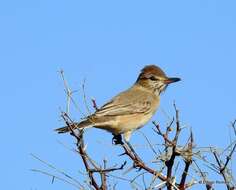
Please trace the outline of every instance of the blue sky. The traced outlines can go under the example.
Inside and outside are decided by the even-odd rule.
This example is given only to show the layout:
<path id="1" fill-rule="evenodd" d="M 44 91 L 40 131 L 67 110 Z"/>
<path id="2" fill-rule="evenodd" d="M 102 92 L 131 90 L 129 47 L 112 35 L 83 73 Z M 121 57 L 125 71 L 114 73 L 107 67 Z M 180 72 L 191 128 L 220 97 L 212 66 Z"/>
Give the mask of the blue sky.
<path id="1" fill-rule="evenodd" d="M 81 109 L 85 111 L 82 98 L 81 85 L 86 77 L 86 92 L 88 99 L 94 96 L 100 106 L 116 94 L 132 85 L 142 67 L 148 64 L 156 64 L 165 70 L 168 75 L 182 78 L 182 81 L 169 87 L 161 99 L 161 107 L 153 119 L 164 125 L 168 119 L 165 112 L 170 116 L 174 114 L 172 105 L 174 100 L 181 111 L 181 121 L 192 128 L 198 146 L 207 146 L 212 145 L 223 147 L 229 142 L 229 123 L 236 118 L 235 100 L 236 94 L 235 84 L 236 58 L 236 22 L 235 1 L 200 0 L 192 1 L 81 1 L 46 0 L 23 1 L 10 0 L 0 2 L 0 53 L 1 73 L 0 77 L 1 89 L 0 99 L 1 107 L 1 135 L 0 142 L 1 150 L 0 163 L 2 171 L 1 178 L 1 185 L 3 189 L 59 189 L 72 189 L 74 188 L 57 181 L 52 186 L 49 178 L 31 172 L 30 168 L 44 169 L 43 165 L 31 157 L 29 153 L 33 153 L 46 160 L 76 176 L 81 177 L 78 172 L 82 167 L 80 159 L 57 141 L 73 148 L 73 140 L 67 136 L 60 136 L 54 133 L 52 129 L 63 126 L 60 116 L 60 109 L 65 109 L 66 100 L 61 79 L 58 70 L 63 69 L 72 89 L 80 91 L 74 96 Z M 125 158 L 117 159 L 117 155 L 122 152 L 120 148 L 110 145 L 111 137 L 108 133 L 94 129 L 89 129 L 85 136 L 89 152 L 99 160 L 106 157 L 113 163 L 121 163 Z M 160 143 L 160 139 L 153 135 L 152 126 L 150 122 L 142 131 L 150 138 Z M 137 131 L 130 140 L 133 144 L 142 142 L 143 138 Z M 72 109 L 73 118 L 79 120 L 81 116 L 76 110 Z"/>

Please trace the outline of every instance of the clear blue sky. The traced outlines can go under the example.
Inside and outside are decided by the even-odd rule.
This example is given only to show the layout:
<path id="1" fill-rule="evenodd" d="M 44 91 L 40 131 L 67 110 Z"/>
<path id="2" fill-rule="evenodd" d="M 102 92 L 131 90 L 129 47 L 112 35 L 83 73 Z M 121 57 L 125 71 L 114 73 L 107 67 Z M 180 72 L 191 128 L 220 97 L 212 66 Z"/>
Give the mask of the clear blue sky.
<path id="1" fill-rule="evenodd" d="M 156 64 L 163 68 L 169 76 L 182 77 L 182 82 L 171 85 L 161 99 L 161 108 L 153 119 L 159 121 L 164 125 L 167 120 L 164 112 L 173 115 L 173 101 L 175 100 L 181 112 L 181 121 L 192 128 L 196 138 L 197 145 L 202 146 L 216 145 L 222 147 L 226 145 L 229 141 L 228 129 L 230 121 L 236 118 L 236 90 L 235 86 L 236 58 L 236 2 L 232 0 L 226 1 L 213 0 L 179 1 L 121 1 L 40 0 L 0 1 L 0 56 L 1 72 L 0 76 L 1 90 L 0 98 L 1 108 L 1 135 L 0 139 L 1 153 L 0 159 L 1 177 L 1 189 L 72 189 L 74 188 L 57 181 L 52 186 L 48 177 L 32 173 L 30 168 L 45 169 L 43 165 L 31 157 L 29 153 L 33 153 L 72 174 L 80 179 L 78 172 L 82 167 L 80 159 L 61 145 L 58 141 L 62 142 L 68 146 L 73 148 L 73 142 L 69 136 L 60 136 L 54 133 L 53 129 L 64 125 L 60 119 L 60 108 L 64 109 L 66 101 L 62 83 L 58 70 L 63 69 L 72 88 L 80 92 L 74 95 L 80 107 L 84 110 L 81 92 L 81 85 L 85 77 L 87 98 L 95 97 L 99 106 L 104 103 L 117 93 L 127 88 L 134 83 L 141 68 L 148 64 Z M 105 157 L 111 161 L 111 165 L 115 163 L 120 163 L 125 157 L 117 159 L 117 155 L 123 151 L 118 147 L 110 146 L 112 136 L 105 132 L 90 128 L 86 133 L 85 137 L 89 151 L 98 161 Z M 142 131 L 157 143 L 161 141 L 153 135 L 152 126 L 150 122 Z M 132 136 L 131 143 L 142 143 L 143 137 L 137 132 Z M 81 115 L 74 110 L 72 117 L 79 120 Z"/>

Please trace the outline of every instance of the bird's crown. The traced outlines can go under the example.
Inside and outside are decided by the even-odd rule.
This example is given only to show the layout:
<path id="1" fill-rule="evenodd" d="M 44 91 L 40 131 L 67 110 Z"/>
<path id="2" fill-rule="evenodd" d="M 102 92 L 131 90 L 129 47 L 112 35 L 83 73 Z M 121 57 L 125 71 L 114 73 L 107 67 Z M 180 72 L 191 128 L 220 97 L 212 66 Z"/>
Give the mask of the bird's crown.
<path id="1" fill-rule="evenodd" d="M 163 70 L 157 66 L 155 65 L 148 65 L 144 67 L 141 71 L 140 77 L 142 78 L 142 77 L 146 78 L 146 77 L 154 75 L 162 78 L 167 78 L 167 77 Z"/>

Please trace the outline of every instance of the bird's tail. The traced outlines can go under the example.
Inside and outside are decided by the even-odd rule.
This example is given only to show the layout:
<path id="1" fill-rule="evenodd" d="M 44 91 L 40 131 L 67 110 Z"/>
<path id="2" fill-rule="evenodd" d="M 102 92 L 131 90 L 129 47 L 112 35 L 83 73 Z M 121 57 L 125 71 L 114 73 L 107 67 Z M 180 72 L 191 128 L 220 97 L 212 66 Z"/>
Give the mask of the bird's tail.
<path id="1" fill-rule="evenodd" d="M 72 124 L 71 122 L 70 126 L 72 130 L 73 128 L 73 130 L 78 128 L 81 129 L 89 127 L 93 126 L 92 125 L 92 120 L 91 122 L 88 118 L 88 120 L 85 120 L 79 123 L 74 123 Z M 61 133 L 66 133 L 70 131 L 70 129 L 67 125 L 66 127 L 63 127 L 55 129 L 56 132 Z"/>

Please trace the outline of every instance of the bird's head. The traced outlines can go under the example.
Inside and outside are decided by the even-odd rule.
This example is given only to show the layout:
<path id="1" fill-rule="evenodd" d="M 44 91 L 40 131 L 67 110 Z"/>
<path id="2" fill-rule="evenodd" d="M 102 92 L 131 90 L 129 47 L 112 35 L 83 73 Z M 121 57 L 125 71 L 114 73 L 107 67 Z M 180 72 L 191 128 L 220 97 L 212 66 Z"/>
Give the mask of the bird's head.
<path id="1" fill-rule="evenodd" d="M 158 95 L 166 89 L 169 84 L 180 81 L 182 79 L 178 78 L 167 77 L 163 70 L 161 70 L 158 66 L 152 65 L 147 65 L 142 69 L 140 74 L 136 82 L 136 84 L 140 85 L 152 91 L 156 94 Z"/>

